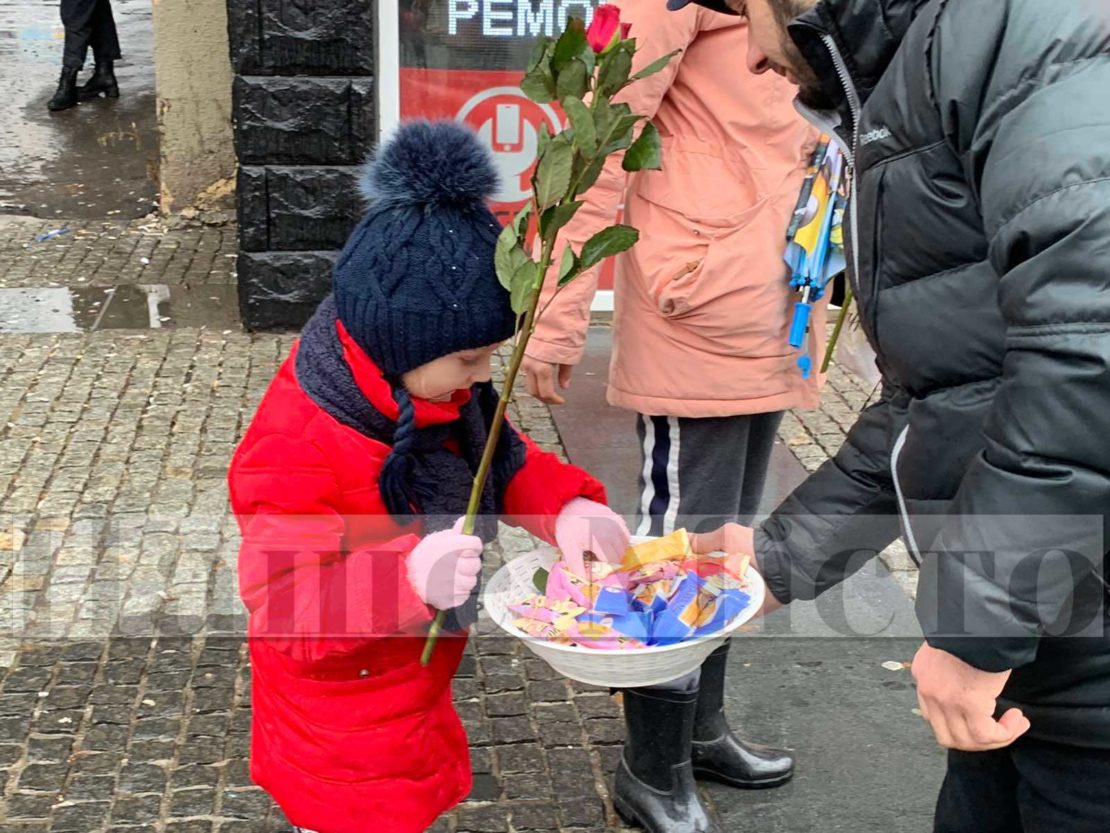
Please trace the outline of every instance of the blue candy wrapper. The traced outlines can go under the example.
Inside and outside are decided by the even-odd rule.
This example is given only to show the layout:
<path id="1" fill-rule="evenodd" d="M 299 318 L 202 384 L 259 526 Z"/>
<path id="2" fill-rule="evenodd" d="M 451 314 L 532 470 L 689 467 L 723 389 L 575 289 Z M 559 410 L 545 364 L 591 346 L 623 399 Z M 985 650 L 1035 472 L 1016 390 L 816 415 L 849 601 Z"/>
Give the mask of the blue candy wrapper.
<path id="1" fill-rule="evenodd" d="M 632 604 L 632 595 L 626 590 L 615 587 L 601 587 L 593 607 L 594 612 L 618 616 L 624 616 L 630 612 Z"/>
<path id="2" fill-rule="evenodd" d="M 624 615 L 605 615 L 597 613 L 587 613 L 579 616 L 577 621 L 607 625 L 621 635 L 647 642 L 651 630 L 652 616 L 648 613 L 631 612 Z"/>
<path id="3" fill-rule="evenodd" d="M 694 635 L 699 636 L 709 635 L 719 631 L 746 608 L 751 599 L 747 595 L 738 591 L 725 591 L 717 601 L 715 613 L 709 621 L 695 630 Z"/>
<path id="4" fill-rule="evenodd" d="M 694 628 L 683 620 L 669 608 L 655 615 L 648 643 L 650 645 L 665 645 L 677 643 L 691 636 L 694 632 Z"/>

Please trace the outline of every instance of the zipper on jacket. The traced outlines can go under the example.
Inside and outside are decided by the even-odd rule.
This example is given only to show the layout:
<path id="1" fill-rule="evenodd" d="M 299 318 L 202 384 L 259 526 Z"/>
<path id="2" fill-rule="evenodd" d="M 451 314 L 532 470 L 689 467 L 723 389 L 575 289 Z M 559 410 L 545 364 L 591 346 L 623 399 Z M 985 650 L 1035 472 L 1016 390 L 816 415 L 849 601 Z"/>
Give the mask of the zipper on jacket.
<path id="1" fill-rule="evenodd" d="M 909 553 L 917 566 L 921 566 L 922 558 L 916 542 L 904 496 L 899 482 L 897 468 L 898 460 L 908 437 L 909 429 L 907 424 L 899 435 L 892 450 L 890 467 L 905 538 Z"/>
<path id="2" fill-rule="evenodd" d="M 857 283 L 860 279 L 859 262 L 858 200 L 857 179 L 855 167 L 855 160 L 859 146 L 860 126 L 862 107 L 858 93 L 853 83 L 846 63 L 831 35 L 822 35 L 822 41 L 829 51 L 846 95 L 852 117 L 852 148 L 847 154 L 847 159 L 852 175 L 851 180 L 850 211 L 853 262 Z"/>

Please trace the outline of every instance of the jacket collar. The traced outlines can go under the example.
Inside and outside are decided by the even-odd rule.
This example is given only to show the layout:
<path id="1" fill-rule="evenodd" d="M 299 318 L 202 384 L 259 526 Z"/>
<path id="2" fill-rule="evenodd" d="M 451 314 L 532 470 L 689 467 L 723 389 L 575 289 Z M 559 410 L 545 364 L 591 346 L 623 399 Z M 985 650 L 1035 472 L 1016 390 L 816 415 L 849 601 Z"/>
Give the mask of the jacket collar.
<path id="1" fill-rule="evenodd" d="M 396 422 L 399 417 L 399 408 L 393 397 L 391 386 L 377 366 L 348 333 L 341 322 L 337 321 L 336 328 L 342 345 L 344 358 L 351 370 L 355 381 L 360 390 L 373 407 L 390 420 Z M 418 427 L 449 423 L 459 419 L 461 409 L 471 398 L 471 390 L 458 390 L 449 401 L 435 402 L 412 397 L 416 422 Z"/>
<path id="2" fill-rule="evenodd" d="M 821 80 L 831 100 L 836 102 L 843 124 L 853 124 L 858 113 L 853 112 L 865 103 L 889 65 L 918 12 L 930 0 L 822 0 L 790 24 L 789 34 Z"/>

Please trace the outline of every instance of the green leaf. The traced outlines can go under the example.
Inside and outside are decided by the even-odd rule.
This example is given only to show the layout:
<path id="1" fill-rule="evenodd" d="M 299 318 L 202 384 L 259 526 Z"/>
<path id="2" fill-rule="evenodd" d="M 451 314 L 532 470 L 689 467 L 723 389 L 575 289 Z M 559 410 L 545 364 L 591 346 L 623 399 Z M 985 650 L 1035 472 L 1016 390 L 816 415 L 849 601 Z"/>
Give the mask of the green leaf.
<path id="1" fill-rule="evenodd" d="M 545 594 L 550 574 L 548 570 L 541 568 L 534 574 L 533 580 L 533 584 L 541 595 Z"/>
<path id="2" fill-rule="evenodd" d="M 601 147 L 599 153 L 605 154 L 628 147 L 632 140 L 632 129 L 642 117 L 633 114 L 628 104 L 624 103 L 599 105 L 595 118 L 598 140 Z"/>
<path id="3" fill-rule="evenodd" d="M 532 297 L 537 288 L 536 283 L 539 272 L 538 264 L 526 258 L 513 275 L 511 285 L 511 303 L 513 311 L 518 315 L 527 312 Z"/>
<path id="4" fill-rule="evenodd" d="M 653 62 L 633 76 L 630 80 L 634 82 L 645 78 L 655 74 L 665 68 L 674 57 L 681 54 L 682 50 L 676 50 Z"/>
<path id="5" fill-rule="evenodd" d="M 562 105 L 574 130 L 578 148 L 587 159 L 593 159 L 597 150 L 597 136 L 593 117 L 588 107 L 578 97 L 568 97 L 563 100 Z"/>
<path id="6" fill-rule="evenodd" d="M 561 287 L 575 278 L 580 272 L 578 257 L 574 253 L 572 248 L 568 245 L 564 250 L 558 274 L 558 286 Z"/>
<path id="7" fill-rule="evenodd" d="M 563 135 L 558 135 L 552 139 L 537 166 L 533 179 L 536 201 L 539 209 L 544 210 L 562 199 L 569 188 L 573 161 L 573 148 Z"/>
<path id="8" fill-rule="evenodd" d="M 661 166 L 661 151 L 658 131 L 652 123 L 648 122 L 644 127 L 640 135 L 630 148 L 623 158 L 622 166 L 625 171 L 633 172 L 643 170 L 659 170 Z"/>
<path id="9" fill-rule="evenodd" d="M 519 250 L 519 240 L 515 221 L 503 227 L 495 247 L 495 270 L 499 281 L 506 290 L 511 289 L 511 279 L 519 263 L 513 263 L 513 250 Z"/>
<path id="10" fill-rule="evenodd" d="M 530 74 L 540 66 L 544 59 L 551 45 L 551 38 L 544 36 L 537 39 L 527 65 L 526 70 L 526 74 Z"/>
<path id="11" fill-rule="evenodd" d="M 590 189 L 597 181 L 603 169 L 605 161 L 605 157 L 599 155 L 588 167 L 579 181 L 575 197 L 582 195 Z"/>
<path id="12" fill-rule="evenodd" d="M 556 99 L 556 89 L 555 80 L 548 67 L 541 66 L 524 76 L 520 84 L 520 88 L 530 100 L 540 104 L 550 103 Z"/>
<path id="13" fill-rule="evenodd" d="M 588 269 L 597 264 L 604 259 L 630 249 L 639 240 L 639 232 L 633 227 L 622 225 L 617 225 L 602 230 L 589 239 L 583 247 L 580 257 L 580 264 L 583 269 Z"/>
<path id="14" fill-rule="evenodd" d="M 598 91 L 606 97 L 610 97 L 624 87 L 628 80 L 632 65 L 632 54 L 623 44 L 602 59 L 598 80 Z"/>
<path id="15" fill-rule="evenodd" d="M 514 218 L 512 225 L 517 229 L 517 237 L 519 241 L 524 241 L 527 234 L 528 224 L 533 208 L 532 203 L 528 201 L 520 210 Z"/>
<path id="16" fill-rule="evenodd" d="M 536 158 L 538 159 L 542 157 L 552 137 L 547 122 L 541 124 L 538 138 Z"/>
<path id="17" fill-rule="evenodd" d="M 550 208 L 544 213 L 541 224 L 541 233 L 544 239 L 550 239 L 572 219 L 582 204 L 581 202 L 568 202 Z"/>
<path id="18" fill-rule="evenodd" d="M 578 18 L 571 17 L 567 21 L 567 25 L 555 46 L 552 61 L 552 66 L 556 73 L 562 72 L 571 62 L 579 57 L 583 50 L 589 48 L 584 22 Z"/>
<path id="19" fill-rule="evenodd" d="M 595 73 L 597 56 L 587 42 L 577 57 L 582 61 L 586 68 L 588 76 L 592 77 Z"/>
<path id="20" fill-rule="evenodd" d="M 556 88 L 558 99 L 563 100 L 569 97 L 579 99 L 584 96 L 588 88 L 588 83 L 586 67 L 580 60 L 574 57 L 557 75 Z"/>

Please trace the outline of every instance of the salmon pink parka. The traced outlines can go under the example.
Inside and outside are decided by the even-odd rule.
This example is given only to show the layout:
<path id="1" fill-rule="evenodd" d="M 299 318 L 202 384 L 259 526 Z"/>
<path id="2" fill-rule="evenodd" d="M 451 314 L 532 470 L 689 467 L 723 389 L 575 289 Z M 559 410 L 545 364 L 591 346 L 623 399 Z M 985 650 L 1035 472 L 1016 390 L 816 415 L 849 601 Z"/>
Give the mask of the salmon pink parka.
<path id="1" fill-rule="evenodd" d="M 390 448 L 337 421 L 307 396 L 295 375 L 296 345 L 270 386 L 230 465 L 230 498 L 243 535 L 238 565 L 241 595 L 250 612 L 249 637 L 252 677 L 251 776 L 277 801 L 293 824 L 324 833 L 420 833 L 471 791 L 467 737 L 452 704 L 451 682 L 467 640 L 459 636 L 441 639 L 430 666 L 421 668 L 422 634 L 434 614 L 407 582 L 404 559 L 422 537 L 419 524 L 400 527 L 386 511 L 376 481 Z M 565 504 L 578 496 L 604 503 L 604 487 L 584 472 L 540 450 L 526 437 L 527 457 L 503 493 L 503 519 L 553 543 L 554 521 Z M 376 367 L 339 325 L 344 356 L 362 393 L 383 414 L 396 421 L 398 414 L 389 386 Z M 459 393 L 448 403 L 413 399 L 419 427 L 455 421 L 470 392 Z"/>
<path id="2" fill-rule="evenodd" d="M 794 86 L 773 73 L 757 76 L 746 70 L 747 24 L 742 18 L 722 15 L 694 5 L 672 13 L 661 0 L 621 0 L 618 5 L 638 44 L 634 71 L 670 51 L 682 50 L 662 72 L 634 84 L 621 94 L 634 113 L 651 117 L 662 136 L 662 170 L 625 175 L 619 153 L 610 158 L 598 183 L 585 195 L 585 203 L 560 237 L 578 250 L 593 233 L 614 222 L 623 197 L 626 222 L 640 230 L 640 242 L 617 259 L 613 348 L 608 394 L 610 404 L 650 415 L 716 417 L 815 407 L 818 403 L 817 378 L 803 379 L 787 338 L 796 294 L 790 291 L 784 258 L 786 232 L 817 135 L 793 110 Z M 541 317 L 527 351 L 532 359 L 573 365 L 581 360 L 597 278 L 596 269 L 565 286 Z M 822 304 L 815 311 L 808 350 L 817 361 L 823 344 L 825 310 Z M 554 292 L 549 281 L 541 309 Z M 552 262 L 560 263 L 561 245 Z"/>

